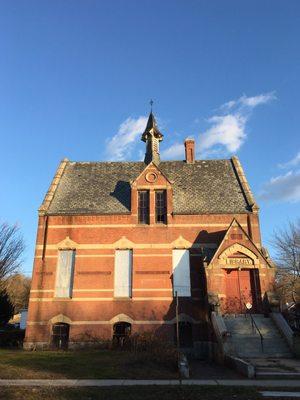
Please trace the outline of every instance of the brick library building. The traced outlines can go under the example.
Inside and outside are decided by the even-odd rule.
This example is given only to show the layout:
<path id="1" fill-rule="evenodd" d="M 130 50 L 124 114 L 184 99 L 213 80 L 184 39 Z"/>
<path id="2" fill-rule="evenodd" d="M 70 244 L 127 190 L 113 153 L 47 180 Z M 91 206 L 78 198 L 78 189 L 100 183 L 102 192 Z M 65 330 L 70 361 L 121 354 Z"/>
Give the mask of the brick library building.
<path id="1" fill-rule="evenodd" d="M 238 158 L 209 160 L 196 160 L 194 139 L 185 140 L 185 160 L 165 161 L 160 159 L 159 145 L 163 138 L 152 111 L 141 139 L 145 144 L 145 159 L 139 162 L 76 162 L 64 159 L 59 166 L 39 211 L 34 268 L 24 349 L 85 346 L 97 341 L 123 338 L 148 331 L 171 343 L 176 339 L 176 324 L 178 320 L 180 345 L 184 347 L 196 347 L 213 340 L 210 315 L 213 311 L 220 315 L 239 314 L 248 308 L 260 313 L 265 293 L 272 292 L 275 269 L 262 245 L 259 220 L 259 208 L 253 196 Z"/>

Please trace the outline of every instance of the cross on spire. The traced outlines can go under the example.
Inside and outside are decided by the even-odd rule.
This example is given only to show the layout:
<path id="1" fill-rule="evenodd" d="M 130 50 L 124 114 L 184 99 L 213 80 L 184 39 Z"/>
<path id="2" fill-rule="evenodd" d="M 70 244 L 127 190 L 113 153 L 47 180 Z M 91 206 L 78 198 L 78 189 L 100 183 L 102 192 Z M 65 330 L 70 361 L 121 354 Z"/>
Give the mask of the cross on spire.
<path id="1" fill-rule="evenodd" d="M 151 99 L 149 103 L 150 105 L 150 111 L 152 112 L 153 105 L 154 101 Z"/>

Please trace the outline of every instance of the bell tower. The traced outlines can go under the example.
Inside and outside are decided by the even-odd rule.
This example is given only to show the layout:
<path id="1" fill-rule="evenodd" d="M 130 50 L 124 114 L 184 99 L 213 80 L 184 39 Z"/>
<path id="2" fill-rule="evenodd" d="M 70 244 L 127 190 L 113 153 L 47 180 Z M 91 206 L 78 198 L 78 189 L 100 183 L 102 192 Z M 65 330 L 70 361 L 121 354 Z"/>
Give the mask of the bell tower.
<path id="1" fill-rule="evenodd" d="M 157 165 L 160 163 L 159 146 L 159 142 L 163 140 L 163 134 L 159 130 L 151 108 L 151 110 L 145 130 L 142 135 L 141 140 L 146 142 L 146 151 L 144 161 L 147 165 L 153 162 Z M 152 101 L 151 104 L 152 107 Z"/>

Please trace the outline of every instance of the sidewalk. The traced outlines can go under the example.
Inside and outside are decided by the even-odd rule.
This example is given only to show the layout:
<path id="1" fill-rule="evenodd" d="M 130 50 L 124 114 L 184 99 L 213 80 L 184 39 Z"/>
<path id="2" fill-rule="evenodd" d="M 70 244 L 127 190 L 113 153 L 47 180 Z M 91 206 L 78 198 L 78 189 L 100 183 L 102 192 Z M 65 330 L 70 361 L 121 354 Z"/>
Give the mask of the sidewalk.
<path id="1" fill-rule="evenodd" d="M 62 379 L 58 380 L 44 379 L 0 379 L 0 386 L 14 386 L 31 387 L 35 386 L 46 387 L 99 387 L 122 386 L 145 386 L 158 385 L 162 386 L 177 385 L 181 385 L 179 380 L 121 380 L 100 380 L 78 379 Z M 287 387 L 300 387 L 300 380 L 255 380 L 257 379 L 249 380 L 244 379 L 238 380 L 223 379 L 207 380 L 196 380 L 192 379 L 190 380 L 182 380 L 182 385 L 203 385 L 216 386 L 220 385 L 229 386 L 242 386 L 271 387 L 278 387 L 282 388 Z"/>

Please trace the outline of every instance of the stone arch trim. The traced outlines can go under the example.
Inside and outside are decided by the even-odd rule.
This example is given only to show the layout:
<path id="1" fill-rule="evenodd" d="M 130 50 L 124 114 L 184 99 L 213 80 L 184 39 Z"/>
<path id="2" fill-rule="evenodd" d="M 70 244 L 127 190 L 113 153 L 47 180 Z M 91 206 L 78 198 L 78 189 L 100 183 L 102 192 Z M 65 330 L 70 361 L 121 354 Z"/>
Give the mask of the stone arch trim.
<path id="1" fill-rule="evenodd" d="M 50 319 L 49 321 L 51 324 L 60 323 L 65 323 L 70 325 L 72 324 L 72 320 L 66 316 L 62 314 L 59 314 L 55 316 Z"/>
<path id="2" fill-rule="evenodd" d="M 236 253 L 237 252 L 239 252 L 246 255 L 253 260 L 253 261 L 258 260 L 258 256 L 252 251 L 246 247 L 240 244 L 236 243 L 228 247 L 224 250 L 222 252 L 219 256 L 218 258 L 221 259 L 225 259 L 229 256 Z"/>
<path id="3" fill-rule="evenodd" d="M 60 250 L 76 250 L 77 246 L 78 248 L 78 243 L 74 242 L 76 241 L 71 240 L 69 236 L 65 236 L 67 237 L 56 245 L 59 251 Z"/>
<path id="4" fill-rule="evenodd" d="M 129 249 L 133 249 L 135 246 L 136 245 L 125 236 L 122 236 L 121 239 L 120 239 L 113 244 L 113 246 L 116 250 L 120 249 L 121 250 Z"/>
<path id="5" fill-rule="evenodd" d="M 187 240 L 180 235 L 177 239 L 172 242 L 171 245 L 173 249 L 188 249 L 192 247 L 192 243 Z"/>
<path id="6" fill-rule="evenodd" d="M 115 323 L 122 322 L 126 322 L 132 324 L 134 323 L 132 322 L 134 322 L 132 318 L 131 318 L 125 314 L 118 314 L 109 321 L 110 323 L 110 324 L 114 325 Z"/>

